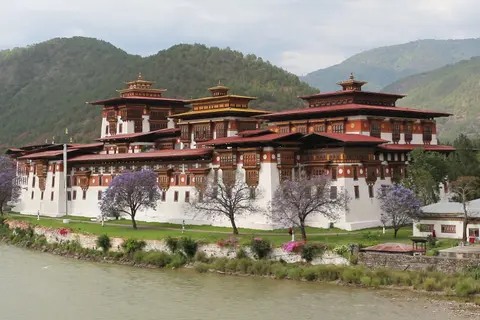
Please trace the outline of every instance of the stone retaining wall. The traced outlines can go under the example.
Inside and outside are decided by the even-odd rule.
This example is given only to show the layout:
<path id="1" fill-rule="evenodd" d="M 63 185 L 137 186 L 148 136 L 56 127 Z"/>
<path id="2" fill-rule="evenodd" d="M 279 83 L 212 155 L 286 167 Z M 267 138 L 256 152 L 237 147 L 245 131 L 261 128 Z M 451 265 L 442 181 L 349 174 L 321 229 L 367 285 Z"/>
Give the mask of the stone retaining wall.
<path id="1" fill-rule="evenodd" d="M 67 231 L 62 233 L 60 229 L 36 226 L 34 229 L 35 234 L 45 236 L 48 243 L 57 243 L 71 241 L 76 241 L 84 248 L 99 250 L 96 245 L 97 236 L 93 235 L 80 234 L 71 232 L 66 228 Z M 198 247 L 198 252 L 203 252 L 209 257 L 213 257 L 220 258 L 224 257 L 229 258 L 235 258 L 237 248 L 231 247 L 220 247 L 216 244 L 205 244 Z M 312 261 L 313 265 L 324 264 L 345 265 L 349 264 L 348 260 L 341 256 L 327 251 L 322 257 L 317 258 Z M 272 260 L 283 260 L 289 263 L 301 262 L 302 260 L 299 254 L 289 253 L 280 248 L 274 248 L 270 256 Z M 145 240 L 146 244 L 144 251 L 159 251 L 170 252 L 164 241 L 156 240 Z M 121 251 L 124 238 L 110 238 L 112 246 L 111 251 Z M 13 220 L 7 222 L 10 228 L 18 228 L 25 229 L 30 226 L 27 222 Z M 249 248 L 245 248 L 246 253 L 251 257 L 254 257 Z"/>
<path id="2" fill-rule="evenodd" d="M 383 267 L 396 270 L 402 270 L 423 271 L 428 270 L 433 271 L 437 271 L 450 274 L 463 271 L 466 268 L 472 266 L 480 266 L 480 259 L 464 259 L 444 257 L 424 256 L 413 256 L 398 254 L 366 253 L 359 253 L 359 264 L 373 268 Z"/>

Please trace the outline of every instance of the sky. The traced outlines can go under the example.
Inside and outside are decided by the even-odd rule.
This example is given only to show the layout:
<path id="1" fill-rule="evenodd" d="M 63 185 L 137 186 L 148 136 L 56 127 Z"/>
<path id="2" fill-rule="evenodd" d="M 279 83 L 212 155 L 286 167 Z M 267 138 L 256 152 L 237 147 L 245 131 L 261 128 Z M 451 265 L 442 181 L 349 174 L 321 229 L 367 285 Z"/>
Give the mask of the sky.
<path id="1" fill-rule="evenodd" d="M 480 37 L 480 0 L 222 0 L 84 0 L 80 1 L 60 0 L 0 0 L 0 50 L 29 45 L 57 37 L 85 36 L 102 39 L 130 53 L 145 56 L 179 43 L 201 43 L 209 46 L 226 47 L 259 56 L 293 73 L 300 75 L 336 64 L 354 54 L 376 47 L 403 43 L 420 39 L 459 39 Z"/>

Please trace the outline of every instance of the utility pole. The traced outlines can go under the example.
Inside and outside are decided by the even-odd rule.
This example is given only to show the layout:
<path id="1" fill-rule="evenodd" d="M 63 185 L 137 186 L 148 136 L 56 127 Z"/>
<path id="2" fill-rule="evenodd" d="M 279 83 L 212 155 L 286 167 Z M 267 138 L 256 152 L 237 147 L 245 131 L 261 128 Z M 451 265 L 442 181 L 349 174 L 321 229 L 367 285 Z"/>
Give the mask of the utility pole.
<path id="1" fill-rule="evenodd" d="M 64 181 L 65 201 L 65 215 L 68 216 L 68 198 L 67 183 L 68 175 L 67 156 L 67 145 L 66 142 L 63 146 L 63 154 L 64 174 Z"/>

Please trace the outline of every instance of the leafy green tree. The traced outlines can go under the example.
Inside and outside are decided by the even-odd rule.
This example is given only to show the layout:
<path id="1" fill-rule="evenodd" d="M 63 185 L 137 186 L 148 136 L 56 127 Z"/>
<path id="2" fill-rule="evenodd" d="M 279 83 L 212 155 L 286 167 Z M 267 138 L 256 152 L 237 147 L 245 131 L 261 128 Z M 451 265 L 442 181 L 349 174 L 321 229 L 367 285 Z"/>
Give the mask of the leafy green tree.
<path id="1" fill-rule="evenodd" d="M 452 143 L 456 150 L 451 154 L 448 159 L 449 169 L 449 180 L 456 180 L 460 177 L 465 176 L 480 176 L 480 162 L 478 156 L 478 151 L 477 151 L 473 141 L 463 134 L 462 134 Z"/>

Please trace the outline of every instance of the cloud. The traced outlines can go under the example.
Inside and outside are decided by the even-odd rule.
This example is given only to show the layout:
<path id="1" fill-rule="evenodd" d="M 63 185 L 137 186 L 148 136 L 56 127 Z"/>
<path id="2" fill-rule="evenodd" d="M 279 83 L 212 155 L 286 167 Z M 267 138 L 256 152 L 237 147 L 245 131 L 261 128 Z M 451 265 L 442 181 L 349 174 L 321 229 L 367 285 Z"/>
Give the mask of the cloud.
<path id="1" fill-rule="evenodd" d="M 440 39 L 478 37 L 480 23 L 477 18 L 480 8 L 476 0 L 346 0 L 339 1 L 323 0 L 138 0 L 91 0 L 75 1 L 53 0 L 18 0 L 3 3 L 0 15 L 0 49 L 23 46 L 60 36 L 80 35 L 94 37 L 108 41 L 130 53 L 148 55 L 178 43 L 203 43 L 210 46 L 229 47 L 248 53 L 254 53 L 296 74 L 301 74 L 337 63 L 351 55 L 370 48 L 401 43 L 424 38 Z"/>

